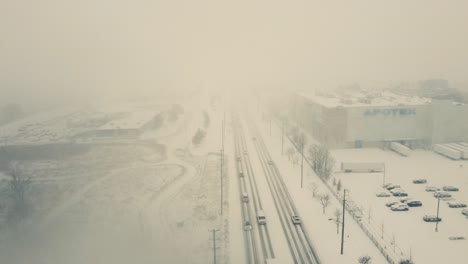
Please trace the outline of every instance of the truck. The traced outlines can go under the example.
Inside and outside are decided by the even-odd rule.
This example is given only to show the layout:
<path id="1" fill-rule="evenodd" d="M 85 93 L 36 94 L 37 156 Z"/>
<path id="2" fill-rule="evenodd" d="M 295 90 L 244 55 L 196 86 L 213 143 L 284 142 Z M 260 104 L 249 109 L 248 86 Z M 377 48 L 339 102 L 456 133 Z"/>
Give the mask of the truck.
<path id="1" fill-rule="evenodd" d="M 397 142 L 391 142 L 390 146 L 390 150 L 391 149 L 401 155 L 405 157 L 409 156 L 411 152 L 411 149 L 404 145 Z"/>
<path id="2" fill-rule="evenodd" d="M 348 173 L 351 172 L 383 172 L 385 167 L 384 163 L 374 162 L 342 162 L 341 165 L 341 170 Z"/>
<path id="3" fill-rule="evenodd" d="M 266 218 L 265 214 L 263 210 L 259 210 L 257 213 L 257 221 L 259 225 L 263 225 L 266 224 Z"/>
<path id="4" fill-rule="evenodd" d="M 468 159 L 468 147 L 466 147 L 462 145 L 455 143 L 447 143 L 449 144 L 444 144 L 444 146 L 448 147 L 461 152 L 461 158 L 464 159 Z"/>
<path id="5" fill-rule="evenodd" d="M 454 160 L 460 160 L 462 156 L 460 151 L 447 147 L 442 144 L 435 144 L 433 147 L 433 151 L 439 154 L 447 157 Z"/>

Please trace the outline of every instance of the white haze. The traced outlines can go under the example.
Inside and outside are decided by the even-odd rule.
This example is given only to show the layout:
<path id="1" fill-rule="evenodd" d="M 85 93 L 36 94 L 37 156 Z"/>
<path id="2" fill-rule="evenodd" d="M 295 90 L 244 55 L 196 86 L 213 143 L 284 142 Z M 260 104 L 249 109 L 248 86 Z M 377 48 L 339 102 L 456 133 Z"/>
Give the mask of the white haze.
<path id="1" fill-rule="evenodd" d="M 444 78 L 454 81 L 466 81 L 466 71 L 468 64 L 468 28 L 466 24 L 466 12 L 468 5 L 467 1 L 399 0 L 323 1 L 301 0 L 218 1 L 212 0 L 190 1 L 146 1 L 96 0 L 66 1 L 61 0 L 25 1 L 2 0 L 0 4 L 0 87 L 2 94 L 1 103 L 16 101 L 28 103 L 99 100 L 107 98 L 119 98 L 156 96 L 159 89 L 212 88 L 231 88 L 278 87 L 295 89 L 300 88 L 331 87 L 352 82 L 367 82 L 376 83 L 433 78 Z"/>

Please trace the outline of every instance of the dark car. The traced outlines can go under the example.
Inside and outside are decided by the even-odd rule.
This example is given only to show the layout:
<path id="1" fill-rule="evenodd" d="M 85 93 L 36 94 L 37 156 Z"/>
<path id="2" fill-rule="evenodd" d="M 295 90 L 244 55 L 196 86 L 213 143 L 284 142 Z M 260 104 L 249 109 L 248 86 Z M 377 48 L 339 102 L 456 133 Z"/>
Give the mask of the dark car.
<path id="1" fill-rule="evenodd" d="M 402 191 L 397 191 L 399 192 L 395 192 L 394 191 L 393 196 L 397 197 L 401 197 L 408 196 L 408 195 L 407 193 Z"/>
<path id="2" fill-rule="evenodd" d="M 425 179 L 417 179 L 413 180 L 413 183 L 416 184 L 423 184 L 427 183 L 427 180 Z"/>
<path id="3" fill-rule="evenodd" d="M 423 218 L 424 221 L 429 222 L 441 222 L 442 220 L 441 218 L 433 215 L 425 215 Z"/>
<path id="4" fill-rule="evenodd" d="M 408 200 L 406 204 L 410 207 L 418 207 L 422 206 L 422 202 L 420 201 L 414 200 L 410 200 L 409 202 Z"/>
<path id="5" fill-rule="evenodd" d="M 443 190 L 446 191 L 459 191 L 459 188 L 458 188 L 454 186 L 443 186 Z"/>
<path id="6" fill-rule="evenodd" d="M 391 185 L 386 188 L 386 189 L 390 191 L 390 190 L 402 187 L 399 185 Z"/>

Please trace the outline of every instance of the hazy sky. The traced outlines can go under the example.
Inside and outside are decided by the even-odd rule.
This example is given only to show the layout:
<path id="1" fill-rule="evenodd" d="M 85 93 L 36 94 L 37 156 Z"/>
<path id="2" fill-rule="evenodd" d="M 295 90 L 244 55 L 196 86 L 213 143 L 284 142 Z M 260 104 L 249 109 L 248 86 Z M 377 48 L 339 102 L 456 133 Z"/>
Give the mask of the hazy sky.
<path id="1" fill-rule="evenodd" d="M 196 0 L 172 0 L 168 1 L 146 0 L 72 0 L 0 0 L 0 89 L 3 100 L 57 100 L 64 97 L 83 98 L 103 95 L 102 91 L 111 92 L 112 96 L 131 93 L 145 95 L 159 88 L 190 87 L 266 87 L 273 86 L 302 88 L 356 82 L 377 82 L 441 78 L 457 81 L 466 81 L 468 70 L 468 1 L 443 0 L 345 0 L 341 1 L 297 0 Z"/>

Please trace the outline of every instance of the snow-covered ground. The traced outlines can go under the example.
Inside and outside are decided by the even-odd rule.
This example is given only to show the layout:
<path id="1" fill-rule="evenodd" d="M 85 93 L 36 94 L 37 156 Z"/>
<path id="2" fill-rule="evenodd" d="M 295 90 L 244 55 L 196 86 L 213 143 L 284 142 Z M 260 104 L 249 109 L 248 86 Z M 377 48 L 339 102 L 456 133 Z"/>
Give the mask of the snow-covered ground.
<path id="1" fill-rule="evenodd" d="M 308 166 L 304 165 L 304 177 L 303 188 L 300 187 L 301 177 L 300 166 L 295 166 L 287 159 L 286 155 L 281 155 L 281 130 L 273 124 L 271 128 L 271 137 L 269 131 L 269 123 L 261 121 L 261 117 L 251 112 L 251 116 L 256 116 L 259 131 L 261 132 L 274 161 L 280 171 L 292 197 L 298 209 L 300 216 L 323 263 L 356 263 L 359 257 L 364 255 L 368 255 L 372 257 L 373 263 L 386 263 L 386 260 L 353 220 L 349 214 L 345 214 L 346 222 L 345 235 L 344 254 L 340 255 L 341 237 L 341 226 L 338 235 L 335 221 L 328 220 L 334 217 L 334 211 L 341 208 L 341 204 L 332 197 L 330 205 L 326 209 L 326 214 L 322 213 L 322 205 L 313 196 L 311 188 L 312 184 L 318 184 L 318 189 L 320 194 L 326 194 L 328 190 Z M 285 138 L 284 145 L 284 150 L 292 146 Z M 281 230 L 279 225 L 273 229 Z M 284 244 L 279 246 L 285 248 Z"/>
<path id="2" fill-rule="evenodd" d="M 219 230 L 216 235 L 218 263 L 231 263 L 230 255 L 234 264 L 243 257 L 243 247 L 238 247 L 241 236 L 236 240 L 236 230 L 231 229 L 230 221 L 238 221 L 235 214 L 231 214 L 229 200 L 231 187 L 229 181 L 231 144 L 226 144 L 226 173 L 224 177 L 224 214 L 220 216 L 220 174 L 221 122 L 223 114 L 220 108 L 208 107 L 207 99 L 202 95 L 184 103 L 184 113 L 175 122 L 165 122 L 165 127 L 154 133 L 147 133 L 139 140 L 127 140 L 119 144 L 118 140 L 107 144 L 87 145 L 83 150 L 68 156 L 21 160 L 21 170 L 32 177 L 33 187 L 29 197 L 33 197 L 34 213 L 34 224 L 30 223 L 27 231 L 1 232 L 0 262 L 17 263 L 31 263 L 33 257 L 36 263 L 103 263 L 130 263 L 131 258 L 136 263 L 207 263 L 213 261 L 212 234 L 210 230 L 214 228 Z M 210 123 L 206 130 L 206 137 L 199 146 L 192 146 L 192 137 L 197 129 L 204 127 L 203 109 L 210 115 Z M 226 142 L 232 135 L 226 128 Z M 6 182 L 3 175 L 1 184 L 4 191 Z M 234 238 L 231 245 L 231 231 Z M 65 253 L 53 255 L 58 251 Z M 48 119 L 47 124 L 54 123 Z M 30 242 L 24 242 L 23 237 Z"/>
<path id="3" fill-rule="evenodd" d="M 438 226 L 438 232 L 435 232 L 435 223 L 428 223 L 423 221 L 422 217 L 426 214 L 437 215 L 437 199 L 433 197 L 433 193 L 425 191 L 426 186 L 435 186 L 441 188 L 445 185 L 457 186 L 461 191 L 452 192 L 453 201 L 468 203 L 468 161 L 454 161 L 430 151 L 414 150 L 409 157 L 403 157 L 390 150 L 386 151 L 379 149 L 348 149 L 331 151 L 339 164 L 340 161 L 385 162 L 385 181 L 400 185 L 403 189 L 407 191 L 410 197 L 423 203 L 423 207 L 411 207 L 409 211 L 403 212 L 394 212 L 384 205 L 387 201 L 399 200 L 395 197 L 379 198 L 374 195 L 382 191 L 383 173 L 335 173 L 337 179 L 341 179 L 344 187 L 350 190 L 350 195 L 356 203 L 362 207 L 364 221 L 370 221 L 374 229 L 378 232 L 384 229 L 384 234 L 390 242 L 394 238 L 399 249 L 408 255 L 417 263 L 465 263 L 468 258 L 468 240 L 449 240 L 450 236 L 463 236 L 468 239 L 468 218 L 461 214 L 461 208 L 449 208 L 446 203 L 450 200 L 441 200 L 440 207 L 440 216 L 442 220 Z M 412 184 L 413 179 L 423 178 L 427 179 L 427 184 Z"/>

